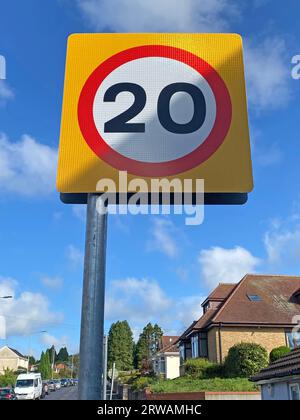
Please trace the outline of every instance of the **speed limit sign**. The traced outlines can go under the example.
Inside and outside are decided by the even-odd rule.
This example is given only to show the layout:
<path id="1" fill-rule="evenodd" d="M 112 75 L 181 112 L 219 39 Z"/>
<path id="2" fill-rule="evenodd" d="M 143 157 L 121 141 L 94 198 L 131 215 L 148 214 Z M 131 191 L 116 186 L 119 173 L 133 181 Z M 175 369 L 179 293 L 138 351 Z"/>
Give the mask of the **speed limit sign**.
<path id="1" fill-rule="evenodd" d="M 76 34 L 69 38 L 68 45 L 57 185 L 59 191 L 65 193 L 95 192 L 97 182 L 102 178 L 109 178 L 117 181 L 119 171 L 127 171 L 129 179 L 141 177 L 150 185 L 151 178 L 205 179 L 205 192 L 249 192 L 252 188 L 252 177 L 241 37 L 233 34 Z"/>

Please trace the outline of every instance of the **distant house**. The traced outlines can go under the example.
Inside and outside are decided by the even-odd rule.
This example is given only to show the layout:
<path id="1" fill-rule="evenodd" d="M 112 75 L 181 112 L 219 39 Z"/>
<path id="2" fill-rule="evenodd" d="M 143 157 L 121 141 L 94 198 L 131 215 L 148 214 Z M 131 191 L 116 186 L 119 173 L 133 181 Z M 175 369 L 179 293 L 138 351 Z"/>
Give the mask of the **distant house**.
<path id="1" fill-rule="evenodd" d="M 235 284 L 220 283 L 202 304 L 203 314 L 199 320 L 192 323 L 179 339 L 179 344 L 181 363 L 190 358 L 204 357 L 214 362 L 223 362 L 230 348 L 237 343 L 244 342 L 252 342 L 260 344 L 270 352 L 273 348 L 284 345 L 294 348 L 300 345 L 300 334 L 291 332 L 296 323 L 300 313 L 300 277 L 286 276 L 254 275 L 246 275 L 239 283 Z"/>
<path id="2" fill-rule="evenodd" d="M 163 336 L 157 353 L 152 360 L 154 372 L 158 375 L 163 375 L 167 379 L 173 379 L 179 376 L 179 368 L 180 364 L 179 357 L 179 351 L 176 343 L 179 337 L 177 336 Z"/>
<path id="3" fill-rule="evenodd" d="M 300 400 L 300 348 L 293 350 L 289 353 L 271 364 L 251 379 L 256 382 L 261 386 L 261 395 L 263 400 Z"/>
<path id="4" fill-rule="evenodd" d="M 0 349 L 0 374 L 4 373 L 6 369 L 9 369 L 15 371 L 20 371 L 22 370 L 27 371 L 28 367 L 28 358 L 26 357 L 16 350 L 7 346 L 5 346 Z"/>
<path id="5" fill-rule="evenodd" d="M 60 373 L 60 371 L 65 370 L 68 368 L 68 365 L 64 363 L 57 363 L 54 368 L 54 370 L 56 373 Z"/>

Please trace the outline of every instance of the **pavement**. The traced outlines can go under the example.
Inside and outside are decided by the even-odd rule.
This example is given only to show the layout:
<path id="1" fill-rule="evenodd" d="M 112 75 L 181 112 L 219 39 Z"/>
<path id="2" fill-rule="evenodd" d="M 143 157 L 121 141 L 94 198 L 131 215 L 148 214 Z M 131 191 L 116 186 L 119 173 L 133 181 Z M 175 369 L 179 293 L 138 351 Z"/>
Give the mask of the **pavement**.
<path id="1" fill-rule="evenodd" d="M 77 400 L 78 398 L 78 386 L 74 386 L 70 387 L 62 387 L 61 389 L 57 390 L 54 392 L 49 392 L 49 395 L 45 396 L 45 398 L 41 401 L 48 400 Z"/>

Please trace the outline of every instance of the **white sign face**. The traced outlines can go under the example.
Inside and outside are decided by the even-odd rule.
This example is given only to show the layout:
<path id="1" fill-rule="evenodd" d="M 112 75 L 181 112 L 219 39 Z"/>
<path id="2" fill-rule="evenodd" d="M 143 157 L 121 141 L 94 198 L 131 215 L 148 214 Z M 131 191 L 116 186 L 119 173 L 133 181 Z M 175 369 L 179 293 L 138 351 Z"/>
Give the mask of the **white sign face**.
<path id="1" fill-rule="evenodd" d="M 216 101 L 211 87 L 202 75 L 194 69 L 181 61 L 163 57 L 146 57 L 130 61 L 118 67 L 103 80 L 96 93 L 93 105 L 93 114 L 94 122 L 98 132 L 105 142 L 114 150 L 124 156 L 141 162 L 156 163 L 171 161 L 182 157 L 194 151 L 207 139 L 214 125 L 216 117 Z M 124 119 L 125 123 L 124 127 L 133 124 L 131 132 L 123 132 L 107 129 L 106 123 L 119 116 L 132 107 L 136 107 L 135 112 Z M 115 91 L 110 101 L 105 101 L 105 96 L 123 81 L 127 81 L 125 87 Z M 202 98 L 202 109 L 194 109 L 200 103 Z M 129 83 L 129 88 L 134 90 L 126 90 Z M 184 136 L 181 129 L 185 130 Z M 159 109 L 161 105 L 161 116 Z"/>

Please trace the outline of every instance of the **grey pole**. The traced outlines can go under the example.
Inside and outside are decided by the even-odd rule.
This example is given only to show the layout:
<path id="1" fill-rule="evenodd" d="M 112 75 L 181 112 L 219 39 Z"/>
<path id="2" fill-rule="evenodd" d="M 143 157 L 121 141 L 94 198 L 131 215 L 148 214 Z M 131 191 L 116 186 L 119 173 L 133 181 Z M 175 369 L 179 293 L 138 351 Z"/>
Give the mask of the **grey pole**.
<path id="1" fill-rule="evenodd" d="M 107 363 L 108 345 L 108 340 L 107 336 L 104 336 L 104 359 L 103 378 L 103 400 L 106 400 L 107 398 Z"/>
<path id="2" fill-rule="evenodd" d="M 114 381 L 115 371 L 115 362 L 113 362 L 112 371 L 111 385 L 110 394 L 110 400 L 112 400 L 113 394 Z"/>
<path id="3" fill-rule="evenodd" d="M 53 344 L 52 351 L 52 381 L 54 377 L 54 373 L 55 357 L 55 348 Z"/>
<path id="4" fill-rule="evenodd" d="M 82 305 L 81 326 L 80 349 L 79 388 L 79 400 L 99 400 L 102 396 L 101 390 L 103 370 L 103 345 L 104 323 L 105 276 L 106 245 L 107 227 L 107 217 L 104 200 L 98 194 L 88 194 L 86 232 L 85 255 Z"/>

